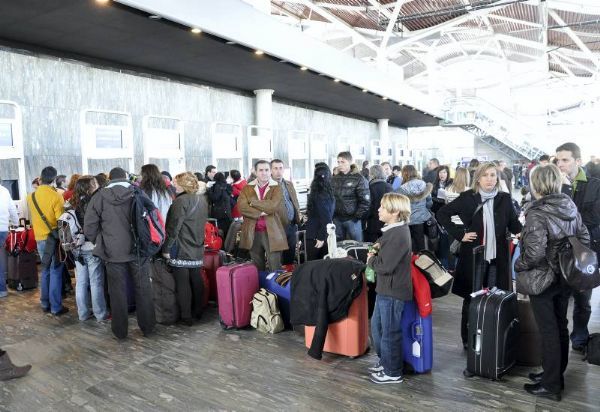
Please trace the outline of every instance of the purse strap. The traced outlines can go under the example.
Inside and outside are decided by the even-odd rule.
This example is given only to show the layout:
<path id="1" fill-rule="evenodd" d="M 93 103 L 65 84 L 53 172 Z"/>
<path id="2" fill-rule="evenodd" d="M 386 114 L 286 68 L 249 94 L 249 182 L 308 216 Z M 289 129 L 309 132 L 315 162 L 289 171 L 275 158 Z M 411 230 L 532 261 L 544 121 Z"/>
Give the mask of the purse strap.
<path id="1" fill-rule="evenodd" d="M 53 229 L 50 225 L 46 217 L 41 210 L 36 200 L 35 193 L 36 192 L 32 193 L 32 200 L 35 207 L 42 220 L 50 231 L 54 230 Z"/>

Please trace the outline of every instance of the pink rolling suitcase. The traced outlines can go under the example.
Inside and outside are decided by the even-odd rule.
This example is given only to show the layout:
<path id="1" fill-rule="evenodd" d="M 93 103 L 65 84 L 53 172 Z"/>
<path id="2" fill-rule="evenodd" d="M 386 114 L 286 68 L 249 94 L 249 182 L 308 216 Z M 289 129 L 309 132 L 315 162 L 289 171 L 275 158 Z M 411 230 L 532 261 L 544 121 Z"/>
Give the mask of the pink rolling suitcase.
<path id="1" fill-rule="evenodd" d="M 222 266 L 217 269 L 216 276 L 219 315 L 222 326 L 226 329 L 231 328 L 242 328 L 248 326 L 250 323 L 252 308 L 252 300 L 255 293 L 259 290 L 258 271 L 256 266 L 252 263 L 247 262 Z"/>

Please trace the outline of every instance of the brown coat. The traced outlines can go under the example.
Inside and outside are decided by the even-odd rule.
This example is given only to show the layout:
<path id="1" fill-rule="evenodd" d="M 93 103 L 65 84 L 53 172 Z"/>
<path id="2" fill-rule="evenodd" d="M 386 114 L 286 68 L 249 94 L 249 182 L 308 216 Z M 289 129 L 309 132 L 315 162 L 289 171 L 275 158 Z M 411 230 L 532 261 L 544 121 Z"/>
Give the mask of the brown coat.
<path id="1" fill-rule="evenodd" d="M 289 248 L 286 235 L 285 228 L 289 223 L 286 216 L 287 212 L 285 206 L 281 189 L 276 181 L 270 180 L 263 200 L 259 200 L 257 180 L 252 180 L 248 185 L 243 188 L 239 196 L 237 203 L 239 210 L 243 217 L 243 221 L 241 231 L 240 248 L 250 250 L 253 244 L 255 231 L 255 225 L 262 211 L 267 214 L 266 218 L 267 232 L 269 240 L 270 252 L 287 250 Z"/>

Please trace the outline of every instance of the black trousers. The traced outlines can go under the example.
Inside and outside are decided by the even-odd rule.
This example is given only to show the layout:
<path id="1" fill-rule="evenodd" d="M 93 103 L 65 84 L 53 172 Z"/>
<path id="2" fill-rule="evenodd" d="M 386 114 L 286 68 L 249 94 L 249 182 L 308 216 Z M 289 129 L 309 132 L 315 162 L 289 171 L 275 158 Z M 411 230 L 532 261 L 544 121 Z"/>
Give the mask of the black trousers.
<path id="1" fill-rule="evenodd" d="M 203 309 L 202 299 L 205 286 L 201 274 L 201 268 L 173 268 L 173 274 L 176 285 L 177 301 L 180 309 L 181 319 L 186 320 L 192 319 L 192 317 L 198 318 L 202 317 Z"/>
<path id="2" fill-rule="evenodd" d="M 296 250 L 298 225 L 294 224 L 291 224 L 286 227 L 286 234 L 288 246 L 288 250 L 282 251 L 281 260 L 281 264 L 284 265 L 289 264 L 293 264 L 294 262 Z"/>
<path id="3" fill-rule="evenodd" d="M 148 258 L 142 258 L 140 262 L 134 261 L 122 263 L 105 263 L 110 298 L 112 319 L 111 326 L 113 333 L 117 338 L 122 339 L 126 337 L 128 333 L 128 308 L 126 279 L 130 276 L 135 292 L 136 310 L 137 322 L 145 336 L 152 332 L 156 323 L 154 308 L 153 297 L 149 275 L 149 262 Z"/>
<path id="4" fill-rule="evenodd" d="M 561 382 L 568 363 L 569 347 L 569 339 L 567 313 L 569 298 L 571 290 L 562 280 L 559 275 L 559 282 L 552 285 L 540 295 L 530 297 L 532 310 L 542 337 L 542 360 L 543 374 L 541 384 L 547 390 L 558 394 L 561 389 Z"/>
<path id="5" fill-rule="evenodd" d="M 307 261 L 318 260 L 322 259 L 328 252 L 327 244 L 325 241 L 321 248 L 316 248 L 316 239 L 306 239 L 307 257 Z"/>
<path id="6" fill-rule="evenodd" d="M 425 236 L 425 224 L 416 224 L 412 225 L 409 225 L 410 235 L 411 233 L 412 250 L 415 254 L 420 251 L 426 249 Z"/>

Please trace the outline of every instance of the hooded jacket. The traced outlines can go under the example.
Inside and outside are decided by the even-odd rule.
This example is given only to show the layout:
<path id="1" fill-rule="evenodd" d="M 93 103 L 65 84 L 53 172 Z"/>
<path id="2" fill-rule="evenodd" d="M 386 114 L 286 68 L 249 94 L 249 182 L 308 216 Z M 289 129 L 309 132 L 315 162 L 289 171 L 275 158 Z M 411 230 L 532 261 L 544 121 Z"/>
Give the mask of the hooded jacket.
<path id="1" fill-rule="evenodd" d="M 173 258 L 194 261 L 202 260 L 204 253 L 204 229 L 208 213 L 208 207 L 205 196 L 192 193 L 181 193 L 176 198 L 170 207 L 166 221 L 166 230 L 167 238 L 163 247 L 163 252 L 169 253 L 173 252 L 173 246 L 176 246 L 176 256 L 170 256 Z"/>
<path id="2" fill-rule="evenodd" d="M 266 213 L 265 217 L 269 242 L 269 248 L 270 252 L 282 251 L 289 249 L 285 228 L 289 223 L 287 220 L 287 213 L 283 198 L 282 190 L 278 183 L 271 179 L 268 184 L 263 200 L 260 200 L 258 190 L 258 181 L 254 180 L 250 182 L 242 190 L 239 196 L 237 204 L 240 212 L 244 218 L 241 229 L 240 248 L 250 250 L 254 242 L 255 228 L 257 222 L 262 212 Z"/>
<path id="3" fill-rule="evenodd" d="M 360 173 L 356 167 L 352 164 L 351 170 L 346 174 L 339 173 L 333 176 L 331 182 L 335 199 L 335 207 L 334 218 L 344 221 L 351 220 L 360 220 L 366 217 L 368 213 L 370 205 L 370 193 L 367 181 Z"/>
<path id="4" fill-rule="evenodd" d="M 232 187 L 225 182 L 219 182 L 214 183 L 207 191 L 207 193 L 211 203 L 211 217 L 217 219 L 231 219 L 231 203 Z"/>
<path id="5" fill-rule="evenodd" d="M 431 196 L 433 185 L 422 180 L 418 179 L 413 179 L 403 184 L 399 189 L 398 193 L 403 194 L 409 197 L 411 204 L 411 212 L 409 225 L 424 224 L 431 216 L 429 209 L 431 209 L 433 202 Z"/>
<path id="6" fill-rule="evenodd" d="M 590 237 L 575 204 L 566 194 L 552 194 L 532 202 L 525 213 L 526 221 L 521 239 L 521 253 L 515 264 L 515 270 L 517 274 L 517 291 L 522 293 L 531 294 L 531 290 L 538 290 L 541 294 L 542 285 L 548 286 L 557 281 L 560 274 L 560 270 L 558 262 L 558 251 L 563 239 L 567 236 L 576 236 L 584 245 L 589 245 Z"/>
<path id="7" fill-rule="evenodd" d="M 133 192 L 133 187 L 123 179 L 112 181 L 108 187 L 99 190 L 91 199 L 85 212 L 84 223 L 84 233 L 87 239 L 95 244 L 93 254 L 106 262 L 113 263 L 123 263 L 137 260 L 133 250 L 133 239 L 131 231 L 131 207 Z"/>

